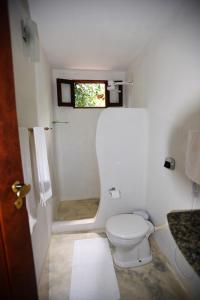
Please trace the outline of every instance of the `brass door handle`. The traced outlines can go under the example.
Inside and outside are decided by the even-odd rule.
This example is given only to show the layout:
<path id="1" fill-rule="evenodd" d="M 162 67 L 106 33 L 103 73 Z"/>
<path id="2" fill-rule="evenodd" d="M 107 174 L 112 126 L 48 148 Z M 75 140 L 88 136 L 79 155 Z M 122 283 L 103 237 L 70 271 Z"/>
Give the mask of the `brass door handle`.
<path id="1" fill-rule="evenodd" d="M 19 211 L 23 205 L 23 198 L 27 195 L 31 188 L 30 184 L 25 184 L 21 183 L 18 181 L 16 181 L 12 186 L 12 191 L 16 194 L 17 198 L 17 199 L 14 203 L 14 204 Z"/>

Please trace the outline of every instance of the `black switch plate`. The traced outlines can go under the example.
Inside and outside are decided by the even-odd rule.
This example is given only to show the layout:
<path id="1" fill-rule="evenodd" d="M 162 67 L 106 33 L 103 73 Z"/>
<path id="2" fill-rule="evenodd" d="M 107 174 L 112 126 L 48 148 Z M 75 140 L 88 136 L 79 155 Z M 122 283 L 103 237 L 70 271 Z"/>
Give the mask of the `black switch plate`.
<path id="1" fill-rule="evenodd" d="M 164 166 L 166 168 L 170 169 L 171 165 L 172 164 L 168 161 L 165 161 Z"/>

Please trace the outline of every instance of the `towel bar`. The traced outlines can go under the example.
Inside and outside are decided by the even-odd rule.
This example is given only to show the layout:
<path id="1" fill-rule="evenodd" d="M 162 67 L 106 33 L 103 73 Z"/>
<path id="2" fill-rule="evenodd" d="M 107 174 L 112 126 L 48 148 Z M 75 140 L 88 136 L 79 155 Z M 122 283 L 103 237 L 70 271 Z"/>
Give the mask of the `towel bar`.
<path id="1" fill-rule="evenodd" d="M 54 128 L 48 127 L 44 127 L 44 130 L 52 130 Z M 33 131 L 33 128 L 28 128 L 29 131 Z"/>
<path id="2" fill-rule="evenodd" d="M 68 124 L 70 122 L 64 121 L 52 121 L 52 124 Z"/>

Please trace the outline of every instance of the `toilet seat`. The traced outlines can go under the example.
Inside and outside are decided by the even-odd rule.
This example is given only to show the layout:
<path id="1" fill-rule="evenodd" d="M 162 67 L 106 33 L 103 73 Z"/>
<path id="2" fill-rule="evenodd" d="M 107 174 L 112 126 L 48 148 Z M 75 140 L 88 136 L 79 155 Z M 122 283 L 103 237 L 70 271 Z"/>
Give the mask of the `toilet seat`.
<path id="1" fill-rule="evenodd" d="M 120 214 L 109 218 L 106 224 L 106 230 L 112 235 L 119 238 L 126 239 L 131 239 L 138 238 L 142 236 L 145 236 L 146 234 L 149 230 L 149 226 L 141 216 L 132 214 Z"/>

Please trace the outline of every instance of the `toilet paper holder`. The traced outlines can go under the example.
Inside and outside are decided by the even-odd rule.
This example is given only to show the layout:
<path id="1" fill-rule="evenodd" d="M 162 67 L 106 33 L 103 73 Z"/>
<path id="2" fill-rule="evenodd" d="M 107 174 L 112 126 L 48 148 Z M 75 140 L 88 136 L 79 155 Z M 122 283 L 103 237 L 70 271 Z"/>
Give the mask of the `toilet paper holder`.
<path id="1" fill-rule="evenodd" d="M 115 188 L 117 187 L 113 187 L 108 190 L 109 194 L 109 195 L 112 196 L 110 197 L 115 199 L 120 198 L 121 192 L 117 189 Z"/>

